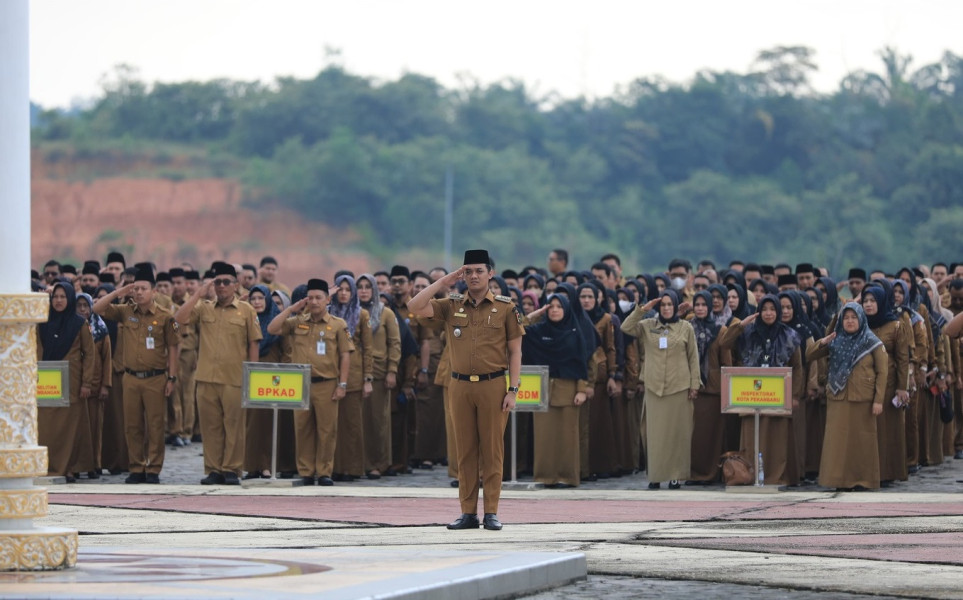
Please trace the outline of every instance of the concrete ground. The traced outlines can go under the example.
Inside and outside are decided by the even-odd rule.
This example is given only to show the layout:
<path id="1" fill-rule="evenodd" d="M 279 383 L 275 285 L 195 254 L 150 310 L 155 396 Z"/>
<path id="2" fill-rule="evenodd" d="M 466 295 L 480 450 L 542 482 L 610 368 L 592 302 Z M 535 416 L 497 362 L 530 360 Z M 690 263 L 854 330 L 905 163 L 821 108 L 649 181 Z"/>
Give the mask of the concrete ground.
<path id="1" fill-rule="evenodd" d="M 206 561 L 262 559 L 272 564 L 324 564 L 335 572 L 384 582 L 387 572 L 407 574 L 414 581 L 426 581 L 426 572 L 447 569 L 445 577 L 481 569 L 480 561 L 548 564 L 545 557 L 585 557 L 589 578 L 583 580 L 576 562 L 555 564 L 559 579 L 582 579 L 532 596 L 536 598 L 734 597 L 786 598 L 883 596 L 921 598 L 963 598 L 963 460 L 949 459 L 892 488 L 874 492 L 839 493 L 814 486 L 772 494 L 732 494 L 719 487 L 649 491 L 643 474 L 591 483 L 572 490 L 504 490 L 498 517 L 505 523 L 504 531 L 448 531 L 443 525 L 458 515 L 457 496 L 443 468 L 326 487 L 276 487 L 201 486 L 202 468 L 199 445 L 168 451 L 161 485 L 124 485 L 122 475 L 50 487 L 50 515 L 36 524 L 79 529 L 82 565 L 108 561 L 114 553 L 140 549 L 153 557 L 189 556 Z M 0 575 L 0 597 L 79 595 L 77 589 L 22 575 Z M 186 588 L 166 592 L 171 596 L 208 595 L 238 598 L 258 588 L 258 597 L 282 596 L 270 577 L 255 574 L 244 587 Z M 316 586 L 285 587 L 283 596 L 307 597 L 323 590 L 315 573 Z M 342 587 L 324 597 L 376 597 L 360 588 Z M 448 592 L 437 597 L 483 597 L 492 591 L 476 584 L 470 592 Z M 268 568 L 244 563 L 239 571 Z M 427 587 L 411 597 L 432 597 Z M 196 572 L 214 567 L 199 562 Z"/>

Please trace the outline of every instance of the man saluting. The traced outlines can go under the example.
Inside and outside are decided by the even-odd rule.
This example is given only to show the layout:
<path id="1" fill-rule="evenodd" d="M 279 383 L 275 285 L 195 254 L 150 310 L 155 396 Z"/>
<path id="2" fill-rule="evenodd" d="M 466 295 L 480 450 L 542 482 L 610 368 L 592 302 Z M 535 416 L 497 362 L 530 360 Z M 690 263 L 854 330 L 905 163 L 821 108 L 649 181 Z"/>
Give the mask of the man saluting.
<path id="1" fill-rule="evenodd" d="M 495 273 L 487 250 L 468 250 L 465 254 L 463 267 L 435 281 L 409 301 L 408 309 L 415 314 L 444 322 L 450 350 L 452 377 L 449 388 L 456 443 L 459 478 L 459 496 L 462 512 L 460 517 L 448 525 L 449 529 L 479 528 L 477 513 L 479 460 L 484 480 L 484 528 L 499 531 L 503 526 L 496 517 L 501 488 L 504 447 L 503 439 L 508 412 L 514 408 L 520 380 L 522 327 L 520 314 L 509 297 L 493 295 L 489 290 L 489 281 Z M 467 282 L 467 294 L 450 294 L 447 298 L 433 299 L 439 291 L 448 289 L 461 279 Z M 510 386 L 506 389 L 505 372 L 508 368 Z"/>

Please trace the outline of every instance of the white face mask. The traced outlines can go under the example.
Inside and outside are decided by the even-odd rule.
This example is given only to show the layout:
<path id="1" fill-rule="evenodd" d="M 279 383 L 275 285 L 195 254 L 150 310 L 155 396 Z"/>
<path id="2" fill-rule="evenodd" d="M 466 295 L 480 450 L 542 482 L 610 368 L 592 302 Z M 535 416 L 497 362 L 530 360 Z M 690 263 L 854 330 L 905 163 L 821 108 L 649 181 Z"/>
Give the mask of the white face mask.
<path id="1" fill-rule="evenodd" d="M 634 304 L 631 300 L 619 300 L 618 303 L 620 308 L 623 312 L 627 313 L 633 310 Z"/>
<path id="2" fill-rule="evenodd" d="M 672 288 L 678 290 L 684 289 L 686 282 L 686 278 L 673 278 L 671 281 Z"/>

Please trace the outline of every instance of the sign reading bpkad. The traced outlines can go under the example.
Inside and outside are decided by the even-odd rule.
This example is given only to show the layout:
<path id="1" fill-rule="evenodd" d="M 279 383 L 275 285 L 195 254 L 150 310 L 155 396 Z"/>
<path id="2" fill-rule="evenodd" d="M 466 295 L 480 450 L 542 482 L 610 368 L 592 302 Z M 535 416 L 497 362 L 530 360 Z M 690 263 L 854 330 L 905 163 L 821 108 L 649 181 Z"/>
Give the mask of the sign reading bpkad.
<path id="1" fill-rule="evenodd" d="M 37 391 L 36 395 L 38 407 L 60 407 L 69 406 L 69 363 L 65 361 L 39 361 L 38 366 Z"/>
<path id="2" fill-rule="evenodd" d="M 738 413 L 750 413 L 758 411 L 768 414 L 791 414 L 791 368 L 742 368 L 724 367 L 722 371 L 723 375 L 723 412 Z"/>
<path id="3" fill-rule="evenodd" d="M 242 393 L 243 406 L 250 407 L 306 408 L 309 402 L 310 366 L 269 363 L 244 363 L 244 377 Z"/>

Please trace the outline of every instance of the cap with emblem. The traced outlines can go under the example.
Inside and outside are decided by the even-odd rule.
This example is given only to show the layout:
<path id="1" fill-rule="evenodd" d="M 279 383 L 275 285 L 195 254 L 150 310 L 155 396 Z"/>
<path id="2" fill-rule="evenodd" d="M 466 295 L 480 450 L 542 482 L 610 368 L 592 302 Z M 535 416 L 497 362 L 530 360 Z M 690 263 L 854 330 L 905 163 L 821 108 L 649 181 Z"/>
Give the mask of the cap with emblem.
<path id="1" fill-rule="evenodd" d="M 309 279 L 307 283 L 307 291 L 318 290 L 323 291 L 326 295 L 328 292 L 328 286 L 327 282 L 321 279 Z"/>
<path id="2" fill-rule="evenodd" d="M 463 265 L 479 264 L 490 265 L 491 263 L 488 251 L 483 249 L 475 249 L 473 250 L 467 250 L 464 255 Z"/>

